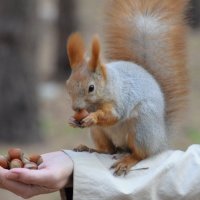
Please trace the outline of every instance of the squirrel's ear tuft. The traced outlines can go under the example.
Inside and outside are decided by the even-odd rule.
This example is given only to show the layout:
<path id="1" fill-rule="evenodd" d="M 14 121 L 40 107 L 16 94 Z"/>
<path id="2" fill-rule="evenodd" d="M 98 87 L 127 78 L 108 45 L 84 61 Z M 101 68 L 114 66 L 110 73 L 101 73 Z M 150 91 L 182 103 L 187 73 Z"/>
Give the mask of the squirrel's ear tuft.
<path id="1" fill-rule="evenodd" d="M 84 42 L 82 38 L 79 33 L 73 33 L 69 38 L 67 42 L 67 52 L 70 64 L 72 69 L 78 67 L 76 66 L 83 62 L 84 58 L 85 51 L 85 47 Z"/>
<path id="2" fill-rule="evenodd" d="M 92 41 L 92 48 L 91 57 L 89 62 L 89 66 L 90 70 L 93 70 L 91 71 L 95 72 L 97 67 L 98 67 L 100 60 L 100 42 L 98 36 L 95 36 Z"/>

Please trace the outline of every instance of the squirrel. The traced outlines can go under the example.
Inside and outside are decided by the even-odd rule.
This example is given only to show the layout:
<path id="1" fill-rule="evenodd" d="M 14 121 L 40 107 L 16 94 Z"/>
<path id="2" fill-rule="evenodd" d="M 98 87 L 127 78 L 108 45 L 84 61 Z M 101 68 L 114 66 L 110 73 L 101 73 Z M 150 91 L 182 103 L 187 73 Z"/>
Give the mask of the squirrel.
<path id="1" fill-rule="evenodd" d="M 68 38 L 67 45 L 67 51 L 72 71 L 70 76 L 66 83 L 68 93 L 72 100 L 72 108 L 76 113 L 84 109 L 88 111 L 89 115 L 82 119 L 81 124 L 78 125 L 73 117 L 70 120 L 70 124 L 75 127 L 90 127 L 91 136 L 94 142 L 96 149 L 88 148 L 87 146 L 81 145 L 74 150 L 79 151 L 84 151 L 114 154 L 119 150 L 127 152 L 111 166 L 117 176 L 128 173 L 132 167 L 140 161 L 165 150 L 168 149 L 168 135 L 175 127 L 187 103 L 188 87 L 188 73 L 186 65 L 186 32 L 187 28 L 185 20 L 185 13 L 189 0 L 128 0 L 124 1 L 120 0 L 110 0 L 106 14 L 105 35 L 105 57 L 106 63 L 102 61 L 100 40 L 97 35 L 93 37 L 91 48 L 91 54 L 90 58 L 86 58 L 84 41 L 79 33 L 74 33 Z"/>

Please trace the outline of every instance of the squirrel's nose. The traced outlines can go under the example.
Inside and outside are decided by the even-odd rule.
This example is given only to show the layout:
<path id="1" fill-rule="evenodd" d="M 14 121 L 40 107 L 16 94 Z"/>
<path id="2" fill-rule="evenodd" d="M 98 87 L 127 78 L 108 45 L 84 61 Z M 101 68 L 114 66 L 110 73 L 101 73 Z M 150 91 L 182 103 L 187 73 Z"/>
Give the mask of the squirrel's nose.
<path id="1" fill-rule="evenodd" d="M 76 112 L 80 112 L 83 108 L 75 106 L 73 106 L 72 109 Z"/>
<path id="2" fill-rule="evenodd" d="M 86 107 L 86 105 L 84 101 L 79 99 L 79 100 L 73 102 L 72 107 L 72 109 L 76 112 L 78 112 L 82 110 Z"/>

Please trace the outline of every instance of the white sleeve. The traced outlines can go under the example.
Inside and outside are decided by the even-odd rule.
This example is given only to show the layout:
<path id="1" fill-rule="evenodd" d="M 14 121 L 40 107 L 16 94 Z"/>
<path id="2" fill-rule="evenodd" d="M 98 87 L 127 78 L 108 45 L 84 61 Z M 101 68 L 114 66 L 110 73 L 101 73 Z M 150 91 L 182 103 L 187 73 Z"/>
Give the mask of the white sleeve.
<path id="1" fill-rule="evenodd" d="M 155 156 L 142 161 L 132 168 L 128 175 L 119 177 L 114 176 L 112 171 L 108 168 L 117 160 L 111 159 L 114 156 L 102 154 L 81 152 L 79 153 L 71 151 L 65 151 L 72 159 L 74 163 L 73 196 L 73 200 L 112 200 L 110 199 L 119 200 L 131 199 L 138 200 L 172 200 L 176 199 L 193 200 L 200 200 L 200 145 L 191 145 L 186 152 L 177 150 L 175 151 L 167 151 Z"/>

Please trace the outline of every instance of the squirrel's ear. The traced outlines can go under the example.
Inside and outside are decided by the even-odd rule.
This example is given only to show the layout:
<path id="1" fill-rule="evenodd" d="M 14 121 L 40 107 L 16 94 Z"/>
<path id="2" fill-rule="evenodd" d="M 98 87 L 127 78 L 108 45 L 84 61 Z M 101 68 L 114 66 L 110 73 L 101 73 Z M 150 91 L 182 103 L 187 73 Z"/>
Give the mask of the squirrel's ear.
<path id="1" fill-rule="evenodd" d="M 84 59 L 85 49 L 84 41 L 83 40 L 79 33 L 73 33 L 69 38 L 67 42 L 67 52 L 70 64 L 72 69 L 76 67 L 81 63 L 82 63 Z"/>
<path id="2" fill-rule="evenodd" d="M 100 60 L 100 42 L 98 36 L 95 36 L 92 41 L 92 48 L 91 57 L 89 63 L 89 67 L 91 71 L 95 72 L 97 67 L 98 67 Z"/>

